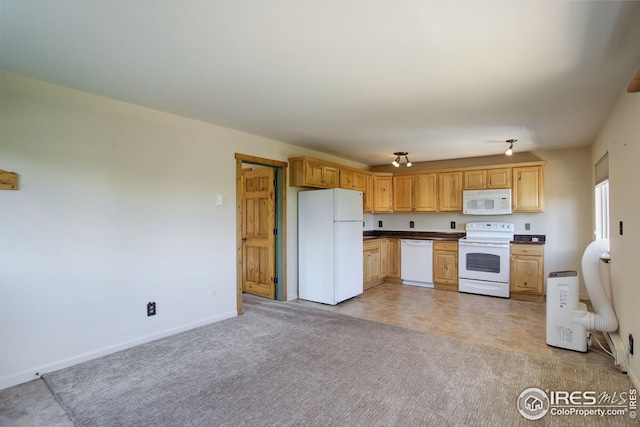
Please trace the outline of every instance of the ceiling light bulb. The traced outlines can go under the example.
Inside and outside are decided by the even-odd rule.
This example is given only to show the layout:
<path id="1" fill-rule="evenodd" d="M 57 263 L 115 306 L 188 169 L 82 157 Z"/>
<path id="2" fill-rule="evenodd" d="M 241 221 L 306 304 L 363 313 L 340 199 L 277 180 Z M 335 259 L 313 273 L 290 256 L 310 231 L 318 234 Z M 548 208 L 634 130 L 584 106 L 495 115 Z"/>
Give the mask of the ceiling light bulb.
<path id="1" fill-rule="evenodd" d="M 411 167 L 412 165 L 411 161 L 408 158 L 408 156 L 405 156 L 406 162 L 406 167 Z"/>
<path id="2" fill-rule="evenodd" d="M 393 166 L 398 167 L 400 166 L 399 159 L 400 161 L 399 155 L 392 163 Z"/>
<path id="3" fill-rule="evenodd" d="M 510 139 L 506 141 L 506 142 L 510 144 L 509 148 L 506 150 L 505 155 L 510 156 L 513 154 L 513 146 L 515 141 L 516 143 L 517 139 Z"/>

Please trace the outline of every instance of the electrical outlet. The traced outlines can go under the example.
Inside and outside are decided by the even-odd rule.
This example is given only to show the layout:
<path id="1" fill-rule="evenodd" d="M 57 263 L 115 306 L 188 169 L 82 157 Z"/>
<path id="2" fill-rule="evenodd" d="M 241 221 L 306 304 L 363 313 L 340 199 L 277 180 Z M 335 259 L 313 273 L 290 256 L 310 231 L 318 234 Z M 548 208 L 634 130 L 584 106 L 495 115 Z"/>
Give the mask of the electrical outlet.
<path id="1" fill-rule="evenodd" d="M 147 305 L 147 316 L 152 316 L 156 315 L 156 303 L 154 302 L 149 302 Z"/>
<path id="2" fill-rule="evenodd" d="M 378 227 L 383 227 L 383 222 L 382 221 L 378 221 Z"/>
<path id="3" fill-rule="evenodd" d="M 531 228 L 531 227 L 530 223 L 525 223 L 525 230 L 530 230 Z"/>
<path id="4" fill-rule="evenodd" d="M 634 345 L 633 338 L 632 334 L 629 334 L 629 354 L 632 355 L 634 354 Z"/>
<path id="5" fill-rule="evenodd" d="M 451 229 L 455 229 L 456 227 L 456 223 L 455 221 L 451 221 L 450 223 L 450 227 Z"/>
<path id="6" fill-rule="evenodd" d="M 410 228 L 414 228 L 415 224 L 414 221 L 410 221 L 409 226 Z"/>

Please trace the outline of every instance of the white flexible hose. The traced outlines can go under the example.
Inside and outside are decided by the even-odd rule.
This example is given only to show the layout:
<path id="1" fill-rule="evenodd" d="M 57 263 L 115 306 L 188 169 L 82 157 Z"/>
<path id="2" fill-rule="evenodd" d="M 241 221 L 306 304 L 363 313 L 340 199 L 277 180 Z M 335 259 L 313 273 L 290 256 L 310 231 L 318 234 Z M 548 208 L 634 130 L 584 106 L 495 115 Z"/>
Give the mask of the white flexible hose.
<path id="1" fill-rule="evenodd" d="M 618 329 L 618 325 L 617 318 L 609 300 L 604 290 L 600 276 L 599 266 L 601 261 L 601 257 L 609 254 L 609 239 L 599 239 L 588 245 L 582 257 L 582 272 L 584 280 L 595 314 L 587 311 L 577 310 L 574 313 L 576 317 L 572 320 L 590 330 L 606 332 L 612 332 Z"/>

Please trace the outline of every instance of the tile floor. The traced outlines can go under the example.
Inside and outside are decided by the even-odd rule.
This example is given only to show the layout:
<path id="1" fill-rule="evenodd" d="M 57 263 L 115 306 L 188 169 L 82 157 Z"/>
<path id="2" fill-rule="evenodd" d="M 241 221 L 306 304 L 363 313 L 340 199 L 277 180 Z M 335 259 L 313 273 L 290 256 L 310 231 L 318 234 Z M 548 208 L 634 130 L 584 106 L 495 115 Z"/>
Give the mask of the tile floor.
<path id="1" fill-rule="evenodd" d="M 609 356 L 596 349 L 583 353 L 553 348 L 546 345 L 545 318 L 546 307 L 544 303 L 512 300 L 385 283 L 369 289 L 359 296 L 335 306 L 331 306 L 298 300 L 290 303 L 307 305 L 338 312 L 347 315 L 471 341 L 513 351 L 581 364 L 585 364 L 614 372 L 618 372 Z M 36 380 L 0 391 L 0 426 L 72 426 L 70 420 L 55 400 L 42 380 Z M 600 334 L 601 341 L 606 345 Z"/>
<path id="2" fill-rule="evenodd" d="M 612 358 L 602 352 L 594 341 L 588 353 L 583 353 L 550 347 L 546 343 L 546 303 L 522 301 L 394 284 L 385 283 L 369 289 L 359 296 L 334 306 L 327 305 L 298 300 L 294 303 L 305 304 L 355 317 L 396 325 L 420 331 L 429 332 L 470 341 L 513 351 L 581 364 L 585 364 L 617 372 Z M 608 350 L 606 341 L 601 333 L 597 333 L 596 336 Z"/>

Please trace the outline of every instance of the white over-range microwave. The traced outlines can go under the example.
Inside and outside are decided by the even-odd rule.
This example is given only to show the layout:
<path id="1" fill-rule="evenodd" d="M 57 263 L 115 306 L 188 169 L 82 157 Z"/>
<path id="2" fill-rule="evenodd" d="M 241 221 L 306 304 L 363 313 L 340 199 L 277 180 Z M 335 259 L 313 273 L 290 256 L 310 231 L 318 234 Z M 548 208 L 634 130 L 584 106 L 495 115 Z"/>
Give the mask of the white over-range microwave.
<path id="1" fill-rule="evenodd" d="M 497 189 L 495 190 L 467 190 L 463 191 L 463 213 L 470 215 L 497 215 L 512 214 L 511 189 Z"/>

